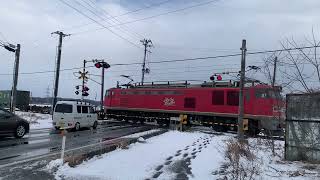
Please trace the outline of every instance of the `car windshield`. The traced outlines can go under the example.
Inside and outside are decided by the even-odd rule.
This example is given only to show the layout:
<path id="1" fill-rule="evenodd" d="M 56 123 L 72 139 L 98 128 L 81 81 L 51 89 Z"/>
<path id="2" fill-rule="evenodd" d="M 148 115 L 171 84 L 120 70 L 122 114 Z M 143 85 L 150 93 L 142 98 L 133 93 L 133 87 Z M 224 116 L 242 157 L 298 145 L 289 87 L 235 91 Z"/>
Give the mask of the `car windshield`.
<path id="1" fill-rule="evenodd" d="M 66 113 L 72 113 L 72 105 L 66 104 L 57 104 L 55 110 L 55 112 Z"/>

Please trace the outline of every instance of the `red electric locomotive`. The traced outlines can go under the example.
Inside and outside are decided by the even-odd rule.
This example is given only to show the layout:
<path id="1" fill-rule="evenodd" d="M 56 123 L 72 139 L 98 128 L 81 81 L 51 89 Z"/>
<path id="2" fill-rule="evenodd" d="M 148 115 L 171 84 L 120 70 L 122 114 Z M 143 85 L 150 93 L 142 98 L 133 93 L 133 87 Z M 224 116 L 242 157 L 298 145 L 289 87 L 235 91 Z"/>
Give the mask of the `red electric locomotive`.
<path id="1" fill-rule="evenodd" d="M 205 82 L 201 84 L 191 84 L 186 81 L 182 83 L 146 83 L 143 85 L 127 85 L 127 89 L 118 87 L 107 90 L 104 103 L 106 113 L 108 118 L 114 118 L 120 120 L 127 120 L 137 121 L 154 120 L 161 124 L 169 124 L 171 117 L 179 117 L 179 115 L 187 115 L 189 122 L 193 123 L 197 122 L 201 124 L 212 126 L 216 130 L 222 131 L 233 130 L 237 130 L 237 120 L 239 105 L 239 82 Z M 280 95 L 281 87 L 274 87 L 264 84 L 256 84 L 252 81 L 249 86 L 247 83 L 244 92 L 244 108 L 245 128 L 252 133 L 256 133 L 263 129 L 275 131 L 280 131 L 282 127 L 283 112 L 284 102 Z"/>

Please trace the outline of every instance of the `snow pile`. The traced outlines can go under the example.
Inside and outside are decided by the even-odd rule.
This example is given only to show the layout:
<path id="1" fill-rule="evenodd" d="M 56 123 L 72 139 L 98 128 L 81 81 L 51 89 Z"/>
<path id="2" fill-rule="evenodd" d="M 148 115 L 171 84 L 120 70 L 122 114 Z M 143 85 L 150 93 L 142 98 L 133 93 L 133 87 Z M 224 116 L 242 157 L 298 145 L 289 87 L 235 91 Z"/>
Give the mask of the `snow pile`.
<path id="1" fill-rule="evenodd" d="M 52 161 L 44 168 L 48 171 L 51 172 L 53 172 L 63 164 L 63 160 L 61 159 L 57 159 Z"/>
<path id="2" fill-rule="evenodd" d="M 143 137 L 139 137 L 137 141 L 140 142 L 145 142 L 145 139 Z"/>
<path id="3" fill-rule="evenodd" d="M 173 131 L 146 140 L 146 143 L 137 143 L 130 145 L 128 149 L 123 150 L 119 149 L 105 155 L 100 159 L 94 158 L 74 168 L 65 165 L 58 170 L 56 177 L 62 176 L 66 178 L 87 179 L 93 178 L 110 179 L 143 179 L 152 175 L 156 167 L 164 162 L 168 157 L 172 155 L 178 150 L 183 148 L 200 137 L 205 135 L 202 133 L 184 133 Z"/>
<path id="4" fill-rule="evenodd" d="M 20 117 L 28 121 L 29 121 L 30 125 L 30 129 L 37 129 L 48 128 L 52 128 L 52 118 L 50 114 L 42 114 L 38 113 L 26 112 L 17 111 L 16 114 Z"/>

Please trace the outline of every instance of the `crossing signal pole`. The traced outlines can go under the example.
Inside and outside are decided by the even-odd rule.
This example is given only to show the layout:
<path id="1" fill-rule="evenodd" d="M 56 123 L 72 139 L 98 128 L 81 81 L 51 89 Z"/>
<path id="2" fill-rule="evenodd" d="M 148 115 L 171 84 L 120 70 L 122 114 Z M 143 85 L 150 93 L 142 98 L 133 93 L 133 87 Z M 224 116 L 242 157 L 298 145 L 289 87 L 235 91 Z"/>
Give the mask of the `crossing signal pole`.
<path id="1" fill-rule="evenodd" d="M 55 72 L 55 76 L 54 93 L 52 105 L 52 110 L 57 102 L 57 99 L 59 83 L 60 67 L 61 59 L 62 43 L 63 37 L 70 36 L 70 34 L 64 34 L 63 32 L 57 31 L 50 34 L 55 34 L 59 35 L 58 49 L 57 54 L 56 68 Z"/>
<path id="2" fill-rule="evenodd" d="M 246 50 L 247 52 L 246 45 L 246 40 L 242 40 L 242 45 L 241 49 L 242 53 L 241 58 L 241 64 L 240 79 L 240 83 L 239 100 L 239 107 L 238 124 L 238 137 L 240 141 L 244 140 L 244 131 L 243 127 L 244 109 L 244 93 L 245 75 L 245 70 L 246 64 L 245 66 L 246 60 Z"/>
<path id="3" fill-rule="evenodd" d="M 146 64 L 146 59 L 147 51 L 148 47 L 152 47 L 153 45 L 152 46 L 152 41 L 149 39 L 144 39 L 140 41 L 143 44 L 144 48 L 144 57 L 142 65 L 142 77 L 141 82 L 142 86 L 144 82 L 144 77 L 146 72 L 148 73 L 150 71 L 146 71 L 145 64 Z"/>
<path id="4" fill-rule="evenodd" d="M 81 100 L 85 99 L 84 98 L 84 96 L 88 95 L 87 94 L 86 90 L 85 92 L 84 89 L 86 81 L 86 77 L 87 79 L 86 74 L 86 62 L 88 61 L 84 60 L 83 63 L 83 71 L 81 75 L 82 79 L 82 91 Z"/>
<path id="5" fill-rule="evenodd" d="M 102 69 L 101 76 L 101 99 L 100 101 L 101 111 L 103 110 L 104 94 L 104 83 L 105 79 L 104 81 L 105 71 L 106 69 L 110 68 L 110 65 L 106 62 L 103 60 L 93 60 L 94 63 L 95 61 L 95 66 L 96 68 L 100 68 Z"/>

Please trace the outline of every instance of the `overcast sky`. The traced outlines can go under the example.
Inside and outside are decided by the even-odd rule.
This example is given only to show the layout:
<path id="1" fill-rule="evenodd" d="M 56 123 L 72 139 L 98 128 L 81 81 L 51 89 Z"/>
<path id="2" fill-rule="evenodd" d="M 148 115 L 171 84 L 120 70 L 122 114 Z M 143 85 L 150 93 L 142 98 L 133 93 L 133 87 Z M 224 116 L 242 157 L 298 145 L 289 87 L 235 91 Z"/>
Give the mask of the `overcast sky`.
<path id="1" fill-rule="evenodd" d="M 20 73 L 42 71 L 52 71 L 55 67 L 56 48 L 58 41 L 58 37 L 50 33 L 59 30 L 72 35 L 64 38 L 61 69 L 81 67 L 83 60 L 100 59 L 105 59 L 111 64 L 141 62 L 143 57 L 143 49 L 139 39 L 146 38 L 153 40 L 154 46 L 148 60 L 150 62 L 154 61 L 200 57 L 239 53 L 242 39 L 246 39 L 248 51 L 276 49 L 281 47 L 279 42 L 288 37 L 293 37 L 298 40 L 310 35 L 311 29 L 315 28 L 315 34 L 319 35 L 320 5 L 320 0 L 229 0 L 221 0 L 201 6 L 124 25 L 110 28 L 117 36 L 107 30 L 95 30 L 102 27 L 58 0 L 15 0 L 3 2 L 0 7 L 0 40 L 21 45 Z M 106 26 L 132 21 L 195 5 L 209 0 L 172 0 L 155 7 L 120 16 L 119 15 L 165 1 L 164 0 L 63 0 L 78 10 Z M 207 80 L 212 73 L 226 71 L 239 71 L 240 57 L 219 59 L 212 59 L 194 62 L 154 64 L 146 65 L 151 69 L 151 73 L 146 76 L 146 81 L 161 80 Z M 33 96 L 46 96 L 47 86 L 52 92 L 54 73 L 44 73 L 42 74 L 19 74 L 18 90 L 31 90 Z M 117 79 L 126 83 L 126 79 L 118 77 L 122 74 L 131 75 L 137 83 L 141 78 L 141 65 L 132 66 L 114 66 L 106 71 L 106 89 L 115 86 Z M 14 54 L 1 48 L 0 53 L 0 89 L 11 89 L 14 58 Z M 61 71 L 59 90 L 59 97 L 77 97 L 74 93 L 74 86 L 81 83 L 74 75 L 75 71 Z M 99 85 L 89 81 L 91 99 L 99 99 Z M 262 61 L 262 56 L 248 56 L 247 65 L 260 65 Z M 90 68 L 89 73 L 94 75 L 89 77 L 99 82 L 101 77 L 93 76 L 102 73 L 98 69 Z M 107 13 L 117 17 L 106 22 L 101 20 Z M 82 7 L 79 3 L 88 8 L 96 7 L 93 11 L 96 15 Z M 138 46 L 131 45 L 128 41 L 132 42 Z M 264 80 L 260 74 L 256 76 Z M 118 35 L 128 40 L 122 40 Z"/>

